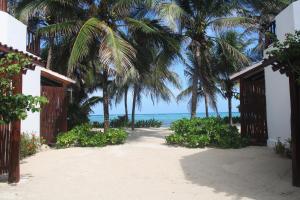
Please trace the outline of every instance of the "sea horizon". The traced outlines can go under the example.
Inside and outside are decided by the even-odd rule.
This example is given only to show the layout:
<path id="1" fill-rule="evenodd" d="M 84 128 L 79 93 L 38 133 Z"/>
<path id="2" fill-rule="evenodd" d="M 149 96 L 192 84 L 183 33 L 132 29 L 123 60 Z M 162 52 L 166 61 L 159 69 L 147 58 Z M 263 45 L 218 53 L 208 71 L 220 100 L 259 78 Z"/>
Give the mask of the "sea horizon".
<path id="1" fill-rule="evenodd" d="M 148 113 L 146 114 L 137 114 L 135 115 L 135 119 L 136 121 L 143 120 L 148 120 L 153 119 L 161 121 L 163 127 L 167 127 L 171 125 L 173 123 L 172 122 L 185 118 L 190 118 L 190 113 L 160 113 L 152 114 Z M 101 123 L 105 120 L 104 119 L 103 115 L 93 114 L 88 116 L 91 122 L 97 122 Z M 111 114 L 110 117 L 110 119 L 115 119 L 120 116 L 124 116 L 124 114 Z M 201 112 L 200 112 L 196 114 L 196 116 L 201 118 L 205 117 L 205 113 Z M 220 117 L 224 117 L 228 116 L 228 112 L 219 112 Z M 208 114 L 212 117 L 216 117 L 217 115 L 217 113 L 215 112 L 211 112 Z M 232 115 L 235 116 L 240 116 L 240 113 L 238 112 L 233 112 Z M 131 114 L 129 114 L 129 118 L 131 118 Z"/>

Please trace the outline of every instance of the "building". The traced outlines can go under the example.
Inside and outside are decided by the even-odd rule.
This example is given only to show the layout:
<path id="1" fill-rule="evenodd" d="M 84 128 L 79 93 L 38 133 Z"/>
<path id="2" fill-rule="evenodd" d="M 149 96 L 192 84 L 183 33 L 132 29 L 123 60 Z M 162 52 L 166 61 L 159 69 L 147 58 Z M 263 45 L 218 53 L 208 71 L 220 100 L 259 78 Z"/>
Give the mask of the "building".
<path id="1" fill-rule="evenodd" d="M 292 3 L 275 17 L 274 21 L 270 24 L 268 35 L 272 37 L 266 37 L 266 48 L 264 52 L 264 60 L 249 67 L 231 76 L 231 79 L 240 83 L 240 94 L 241 130 L 242 134 L 250 137 L 253 144 L 263 145 L 267 145 L 272 149 L 278 140 L 284 143 L 292 139 L 293 143 L 293 180 L 295 185 L 300 186 L 300 161 L 299 157 L 300 145 L 299 140 L 300 134 L 297 130 L 300 118 L 295 117 L 297 115 L 293 97 L 298 95 L 294 95 L 294 87 L 298 87 L 284 71 L 278 69 L 274 63 L 269 60 L 268 53 L 272 48 L 272 39 L 275 35 L 279 41 L 284 42 L 287 33 L 295 33 L 295 31 L 300 30 L 300 2 L 299 0 Z"/>
<path id="2" fill-rule="evenodd" d="M 2 54 L 10 52 L 19 52 L 34 60 L 35 69 L 31 70 L 27 70 L 26 74 L 23 74 L 22 81 L 22 93 L 26 95 L 38 96 L 42 95 L 48 97 L 49 103 L 43 107 L 42 112 L 28 113 L 28 117 L 21 122 L 21 132 L 31 134 L 45 138 L 48 143 L 54 142 L 54 136 L 59 132 L 67 130 L 67 113 L 64 104 L 66 100 L 66 92 L 69 85 L 75 83 L 74 81 L 67 77 L 45 68 L 45 63 L 39 58 L 40 50 L 40 43 L 39 39 L 34 32 L 30 31 L 27 26 L 6 12 L 6 0 L 0 0 L 0 25 L 1 29 L 0 34 L 0 51 Z"/>

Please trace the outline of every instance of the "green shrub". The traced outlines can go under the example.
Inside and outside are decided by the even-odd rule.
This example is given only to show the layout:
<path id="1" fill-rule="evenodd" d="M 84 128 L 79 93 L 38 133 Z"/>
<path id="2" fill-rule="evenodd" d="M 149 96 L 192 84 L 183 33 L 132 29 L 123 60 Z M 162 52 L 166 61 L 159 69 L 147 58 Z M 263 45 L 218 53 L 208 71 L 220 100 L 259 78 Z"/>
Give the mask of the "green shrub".
<path id="1" fill-rule="evenodd" d="M 153 127 L 158 128 L 162 126 L 162 122 L 154 119 L 149 119 L 151 120 L 140 120 L 135 122 L 135 128 L 148 128 Z"/>
<path id="2" fill-rule="evenodd" d="M 183 145 L 185 140 L 185 139 L 182 135 L 176 134 L 172 134 L 166 137 L 167 144 L 174 145 Z"/>
<path id="3" fill-rule="evenodd" d="M 187 135 L 186 139 L 185 140 L 184 146 L 191 148 L 203 148 L 210 144 L 210 139 L 208 135 Z"/>
<path id="4" fill-rule="evenodd" d="M 105 135 L 106 135 L 108 144 L 114 145 L 117 144 L 123 144 L 126 140 L 128 135 L 124 130 L 120 129 L 109 129 Z"/>
<path id="5" fill-rule="evenodd" d="M 153 128 L 158 128 L 162 126 L 162 122 L 154 119 L 149 119 L 151 120 L 140 120 L 135 122 L 135 128 L 150 128 L 155 127 Z M 119 117 L 110 121 L 110 127 L 113 128 L 120 128 L 131 127 L 131 122 L 126 120 L 126 117 L 124 116 L 119 116 Z M 95 128 L 102 128 L 104 127 L 104 123 L 94 122 L 93 122 L 92 126 Z"/>
<path id="6" fill-rule="evenodd" d="M 276 141 L 274 149 L 275 153 L 288 158 L 292 158 L 292 152 L 291 143 L 292 143 L 291 139 L 286 140 L 286 142 L 284 143 L 280 141 L 280 138 L 278 138 L 277 143 Z"/>
<path id="7" fill-rule="evenodd" d="M 191 120 L 187 119 L 178 120 L 171 125 L 171 129 L 176 133 L 166 137 L 166 141 L 168 144 L 186 146 L 184 147 L 198 148 L 196 147 L 202 148 L 206 146 L 216 146 L 222 148 L 240 148 L 248 145 L 248 139 L 242 138 L 238 131 L 237 127 L 230 126 L 221 119 L 219 118 L 196 118 Z"/>
<path id="8" fill-rule="evenodd" d="M 36 154 L 40 147 L 43 142 L 40 138 L 33 135 L 23 134 L 21 134 L 20 149 L 20 159 L 23 159 L 29 156 Z"/>
<path id="9" fill-rule="evenodd" d="M 110 129 L 105 133 L 98 131 L 92 131 L 92 127 L 89 125 L 82 125 L 76 127 L 69 131 L 68 132 L 59 134 L 57 138 L 57 146 L 58 148 L 79 147 L 101 147 L 105 146 L 109 144 L 121 144 L 125 142 L 127 138 L 127 134 L 124 130 L 118 129 Z"/>
<path id="10" fill-rule="evenodd" d="M 232 117 L 232 120 L 234 124 L 239 124 L 240 122 L 240 117 L 238 116 L 234 116 L 236 117 Z M 229 117 L 225 116 L 227 117 L 223 117 L 222 119 L 224 122 L 225 123 L 229 123 Z"/>

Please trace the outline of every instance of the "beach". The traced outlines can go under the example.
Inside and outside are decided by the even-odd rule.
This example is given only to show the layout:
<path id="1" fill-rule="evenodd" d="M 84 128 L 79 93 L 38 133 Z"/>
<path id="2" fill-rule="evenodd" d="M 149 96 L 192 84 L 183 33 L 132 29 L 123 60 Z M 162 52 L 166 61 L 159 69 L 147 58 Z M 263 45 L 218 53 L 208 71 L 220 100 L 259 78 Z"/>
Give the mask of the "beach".
<path id="1" fill-rule="evenodd" d="M 300 190 L 291 186 L 291 161 L 275 154 L 272 149 L 265 147 L 251 147 L 234 150 L 229 150 L 207 148 L 203 149 L 192 149 L 166 146 L 164 137 L 172 132 L 165 128 L 139 129 L 130 133 L 128 141 L 123 145 L 100 148 L 89 148 L 51 149 L 37 154 L 22 161 L 21 168 L 21 182 L 15 186 L 0 182 L 0 200 L 81 200 L 85 199 L 94 200 L 181 200 L 185 199 L 192 200 L 285 200 L 299 200 Z"/>

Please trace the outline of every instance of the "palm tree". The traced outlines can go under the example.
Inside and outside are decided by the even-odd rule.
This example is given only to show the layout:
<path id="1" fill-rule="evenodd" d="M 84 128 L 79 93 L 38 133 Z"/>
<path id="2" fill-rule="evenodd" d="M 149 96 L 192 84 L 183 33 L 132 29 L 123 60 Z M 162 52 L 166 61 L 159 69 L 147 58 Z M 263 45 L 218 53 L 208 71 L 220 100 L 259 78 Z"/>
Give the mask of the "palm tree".
<path id="1" fill-rule="evenodd" d="M 216 95 L 218 91 L 218 89 L 215 84 L 214 81 L 214 77 L 210 77 L 207 79 L 211 80 L 210 85 L 206 84 L 203 84 L 203 83 L 199 77 L 201 77 L 197 63 L 195 58 L 191 51 L 186 54 L 190 63 L 191 64 L 185 63 L 186 66 L 185 73 L 184 73 L 189 83 L 188 87 L 180 93 L 177 97 L 177 101 L 181 101 L 187 97 L 191 97 L 190 98 L 188 105 L 190 106 L 191 114 L 191 118 L 192 118 L 196 117 L 197 111 L 197 105 L 200 100 L 200 98 L 204 98 L 205 107 L 205 111 L 206 117 L 209 117 L 209 113 L 208 110 L 209 104 L 218 114 L 217 103 L 217 99 Z M 193 93 L 194 89 L 192 88 L 195 86 L 197 87 L 196 92 L 197 90 L 197 94 Z M 211 73 L 206 73 L 206 74 L 211 76 L 213 74 Z M 206 70 L 211 70 L 211 68 L 206 68 Z"/>
<path id="2" fill-rule="evenodd" d="M 216 27 L 225 27 L 223 26 L 232 27 L 241 27 L 245 29 L 246 34 L 258 33 L 257 45 L 254 49 L 254 52 L 258 53 L 259 59 L 262 59 L 263 55 L 263 51 L 265 47 L 265 36 L 268 31 L 269 27 L 271 23 L 274 19 L 276 15 L 291 3 L 291 0 L 262 0 L 264 1 L 258 0 L 237 0 L 238 4 L 237 9 L 238 17 L 223 18 L 219 19 L 215 24 Z"/>
<path id="3" fill-rule="evenodd" d="M 173 85 L 178 88 L 180 86 L 179 83 L 177 74 L 171 71 L 170 67 L 175 58 L 179 56 L 181 37 L 172 33 L 170 29 L 160 24 L 158 20 L 143 19 L 144 23 L 148 25 L 148 28 L 142 27 L 136 29 L 130 30 L 130 35 L 129 39 L 137 51 L 136 58 L 134 65 L 138 75 L 130 78 L 133 95 L 132 110 L 132 129 L 134 129 L 135 115 L 136 107 L 141 105 L 142 93 L 152 99 L 153 103 L 157 100 L 161 99 L 168 102 L 173 95 L 167 85 L 168 83 Z"/>
<path id="4" fill-rule="evenodd" d="M 247 57 L 245 56 L 236 49 L 221 38 L 214 37 L 214 35 L 209 33 L 211 32 L 212 28 L 217 22 L 220 24 L 220 18 L 229 16 L 236 5 L 234 1 L 222 1 L 214 0 L 210 1 L 204 0 L 179 0 L 169 3 L 165 3 L 158 6 L 159 14 L 165 18 L 171 25 L 177 25 L 181 34 L 188 40 L 188 48 L 192 53 L 195 59 L 198 70 L 198 78 L 193 78 L 192 91 L 192 98 L 191 103 L 192 113 L 192 117 L 196 116 L 195 110 L 197 106 L 197 101 L 196 97 L 198 92 L 197 79 L 201 80 L 201 82 L 204 88 L 213 88 L 211 70 L 207 70 L 212 62 L 211 58 L 213 58 L 212 53 L 210 50 L 214 44 L 219 44 L 222 48 L 223 51 L 229 52 L 232 56 L 245 62 L 247 61 Z"/>
<path id="5" fill-rule="evenodd" d="M 150 27 L 142 21 L 131 17 L 136 11 L 140 9 L 139 5 L 144 2 L 134 0 L 130 1 L 116 0 L 118 1 L 104 0 L 99 1 L 93 0 L 35 0 L 25 5 L 21 15 L 29 16 L 29 14 L 46 10 L 52 11 L 56 7 L 63 7 L 72 8 L 75 12 L 75 14 L 61 20 L 56 20 L 54 24 L 49 24 L 38 31 L 50 38 L 54 36 L 59 39 L 66 36 L 70 37 L 74 37 L 73 47 L 70 56 L 68 64 L 68 71 L 71 75 L 78 67 L 82 66 L 81 63 L 87 60 L 94 60 L 95 56 L 95 52 L 97 52 L 96 56 L 102 69 L 102 77 L 104 80 L 102 85 L 103 93 L 104 127 L 106 131 L 109 127 L 109 109 L 110 95 L 108 89 L 108 83 L 112 78 L 110 72 L 116 76 L 125 76 L 128 71 L 134 67 L 133 62 L 135 58 L 136 51 L 130 43 L 125 40 L 126 29 L 140 29 L 140 31 L 149 31 Z"/>
<path id="6" fill-rule="evenodd" d="M 230 80 L 230 75 L 240 70 L 244 67 L 246 63 L 240 61 L 231 56 L 230 52 L 223 51 L 221 46 L 218 43 L 214 49 L 215 51 L 214 61 L 215 59 L 215 73 L 217 74 L 220 85 L 221 91 L 221 95 L 228 100 L 228 104 L 229 122 L 232 126 L 232 99 L 236 94 L 234 87 L 234 82 Z M 246 49 L 250 43 L 244 41 L 243 36 L 237 32 L 232 30 L 230 30 L 222 33 L 218 36 L 221 38 L 233 47 L 238 50 L 242 53 L 246 54 Z"/>

